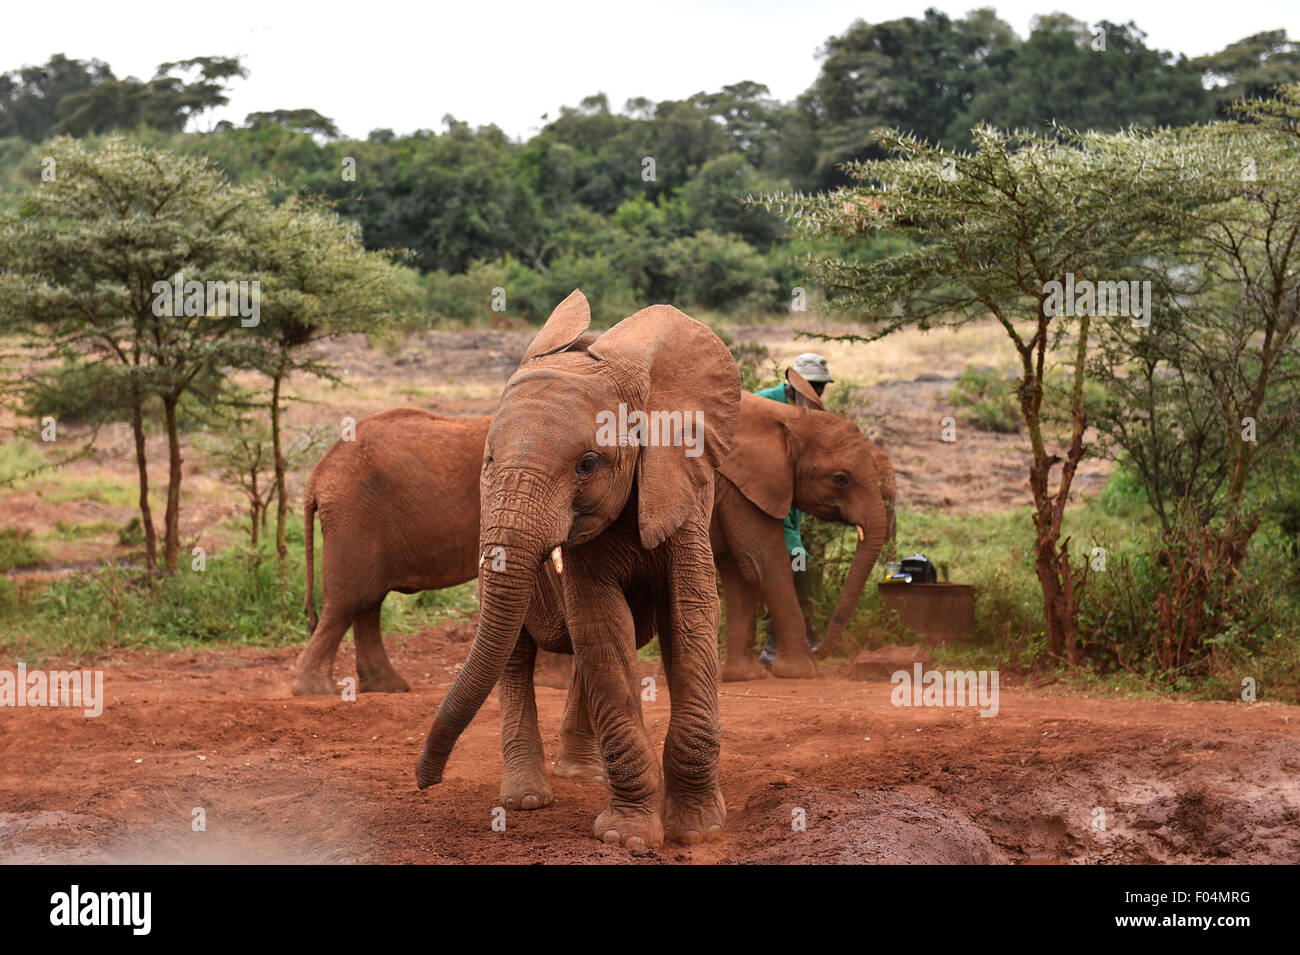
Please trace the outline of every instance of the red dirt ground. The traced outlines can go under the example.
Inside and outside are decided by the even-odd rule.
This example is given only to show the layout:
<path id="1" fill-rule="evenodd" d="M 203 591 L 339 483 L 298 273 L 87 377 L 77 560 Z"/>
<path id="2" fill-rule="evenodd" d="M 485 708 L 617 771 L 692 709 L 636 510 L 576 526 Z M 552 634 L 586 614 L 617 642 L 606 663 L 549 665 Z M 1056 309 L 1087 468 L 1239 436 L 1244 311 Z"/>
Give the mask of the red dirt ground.
<path id="1" fill-rule="evenodd" d="M 1300 862 L 1300 709 L 1280 705 L 1160 702 L 1064 697 L 1003 685 L 998 716 L 982 719 L 975 709 L 892 707 L 889 684 L 848 682 L 826 667 L 821 680 L 722 684 L 722 786 L 730 811 L 722 842 L 689 849 L 672 845 L 635 862 L 813 862 L 1039 863 Z M 395 664 L 415 688 L 407 695 L 361 695 L 357 701 L 292 697 L 287 688 L 296 651 L 235 648 L 199 653 L 126 653 L 104 663 L 106 706 L 102 717 L 86 720 L 78 709 L 0 709 L 0 862 L 600 863 L 633 861 L 624 850 L 594 841 L 591 824 L 605 801 L 601 787 L 555 779 L 556 803 L 536 812 L 509 812 L 504 833 L 491 828 L 501 769 L 496 698 L 490 699 L 453 752 L 444 783 L 422 793 L 415 787 L 414 768 L 424 733 L 472 638 L 472 623 L 456 623 L 387 641 Z M 564 691 L 539 686 L 539 709 L 549 759 L 554 757 Z M 667 693 L 643 707 L 652 737 L 662 741 L 669 711 Z M 340 654 L 337 677 L 352 674 L 351 645 Z M 190 828 L 193 808 L 206 810 L 206 832 Z M 806 814 L 807 830 L 792 831 L 794 810 Z M 1093 831 L 1098 808 L 1105 813 L 1105 828 Z"/>

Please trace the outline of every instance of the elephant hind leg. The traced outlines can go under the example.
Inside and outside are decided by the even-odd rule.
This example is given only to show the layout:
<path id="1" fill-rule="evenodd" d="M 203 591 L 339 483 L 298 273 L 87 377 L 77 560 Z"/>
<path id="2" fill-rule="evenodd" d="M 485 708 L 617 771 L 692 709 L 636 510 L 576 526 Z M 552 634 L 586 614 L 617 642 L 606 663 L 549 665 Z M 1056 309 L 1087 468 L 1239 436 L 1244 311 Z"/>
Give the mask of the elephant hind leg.
<path id="1" fill-rule="evenodd" d="M 341 640 L 353 622 L 353 615 L 327 603 L 307 645 L 298 658 L 295 675 L 291 688 L 294 695 L 332 695 L 338 692 L 332 675 L 334 660 Z"/>
<path id="2" fill-rule="evenodd" d="M 569 688 L 561 728 L 559 750 L 553 769 L 556 776 L 580 781 L 606 783 L 605 768 L 588 710 L 580 676 L 575 670 Z"/>
<path id="3" fill-rule="evenodd" d="M 533 677 L 537 644 L 525 630 L 520 636 L 499 681 L 501 735 L 504 769 L 501 787 L 501 801 L 507 810 L 534 810 L 550 804 L 554 798 L 553 790 L 545 772 L 543 747 L 538 724 Z"/>
<path id="4" fill-rule="evenodd" d="M 723 681 L 743 681 L 766 678 L 770 675 L 757 661 L 754 651 L 757 621 L 757 586 L 744 578 L 735 560 L 728 555 L 723 555 L 716 560 L 722 578 L 725 615 L 726 655 L 720 674 Z"/>
<path id="5" fill-rule="evenodd" d="M 410 688 L 408 683 L 399 675 L 390 662 L 383 645 L 380 624 L 383 600 L 357 614 L 353 629 L 356 648 L 356 664 L 358 676 L 358 691 L 363 692 L 407 692 Z"/>

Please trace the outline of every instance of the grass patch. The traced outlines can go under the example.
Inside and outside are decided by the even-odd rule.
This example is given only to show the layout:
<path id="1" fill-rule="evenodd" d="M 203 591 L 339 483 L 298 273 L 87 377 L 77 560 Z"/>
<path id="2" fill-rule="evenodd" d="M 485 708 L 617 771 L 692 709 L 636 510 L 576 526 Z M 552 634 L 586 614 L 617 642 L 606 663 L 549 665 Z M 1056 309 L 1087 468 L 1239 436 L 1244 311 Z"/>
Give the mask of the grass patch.
<path id="1" fill-rule="evenodd" d="M 0 531 L 0 573 L 34 566 L 48 559 L 50 554 L 47 549 L 33 540 L 30 530 L 3 527 Z"/>
<path id="2" fill-rule="evenodd" d="M 1013 433 L 1018 430 L 1022 415 L 1015 392 L 1016 378 L 989 368 L 979 368 L 968 364 L 946 395 L 948 402 L 962 410 L 967 421 L 981 430 L 1003 433 Z"/>
<path id="3" fill-rule="evenodd" d="M 83 523 L 67 523 L 60 520 L 56 522 L 56 529 L 50 536 L 56 539 L 64 541 L 72 541 L 111 535 L 118 535 L 123 527 L 111 521 L 102 520 Z"/>
<path id="4" fill-rule="evenodd" d="M 16 438 L 0 444 L 0 483 L 14 481 L 42 467 L 45 461 L 35 442 L 24 438 Z"/>
<path id="5" fill-rule="evenodd" d="M 301 521 L 291 520 L 287 534 L 289 553 L 282 575 L 270 541 L 255 550 L 239 545 L 208 557 L 204 571 L 193 570 L 186 556 L 177 575 L 152 578 L 140 571 L 110 565 L 59 579 L 36 587 L 5 587 L 0 594 L 0 650 L 33 661 L 55 656 L 94 657 L 122 648 L 180 649 L 207 646 L 251 645 L 269 647 L 304 644 L 308 637 L 304 606 L 305 584 Z M 440 592 L 389 596 L 384 605 L 383 624 L 387 633 L 407 632 L 476 610 L 476 581 Z M 22 536 L 0 532 L 0 547 Z M 321 593 L 318 576 L 316 601 Z"/>
<path id="6" fill-rule="evenodd" d="M 90 500 L 114 507 L 133 508 L 138 506 L 139 494 L 138 484 L 124 483 L 108 477 L 97 476 L 84 478 L 80 477 L 62 479 L 56 483 L 42 482 L 40 492 L 45 499 L 53 503 L 64 503 L 73 501 Z M 159 497 L 156 503 L 158 507 L 165 505 L 165 498 Z"/>

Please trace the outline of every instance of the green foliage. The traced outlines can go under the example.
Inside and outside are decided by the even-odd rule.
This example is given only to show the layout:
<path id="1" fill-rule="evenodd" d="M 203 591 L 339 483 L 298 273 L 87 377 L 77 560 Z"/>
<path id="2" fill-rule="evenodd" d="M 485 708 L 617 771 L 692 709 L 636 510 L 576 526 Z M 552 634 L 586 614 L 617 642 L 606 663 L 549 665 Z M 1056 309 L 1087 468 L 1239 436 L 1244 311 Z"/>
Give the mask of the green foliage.
<path id="1" fill-rule="evenodd" d="M 25 438 L 15 438 L 0 444 L 0 485 L 11 483 L 25 476 L 36 473 L 44 467 L 46 462 L 33 441 Z"/>
<path id="2" fill-rule="evenodd" d="M 1091 576 L 1081 629 L 1087 656 L 1095 672 L 1127 671 L 1140 677 L 1150 686 L 1207 692 L 1225 699 L 1241 698 L 1241 682 L 1224 684 L 1225 675 L 1239 672 L 1250 676 L 1274 698 L 1295 699 L 1300 686 L 1295 665 L 1300 604 L 1277 583 L 1285 576 L 1290 556 L 1265 534 L 1252 541 L 1242 561 L 1235 552 L 1239 540 L 1219 527 L 1204 527 L 1194 515 L 1182 514 L 1168 530 L 1153 526 L 1136 535 L 1135 547 L 1107 558 L 1105 571 Z"/>
<path id="3" fill-rule="evenodd" d="M 982 430 L 1004 433 L 1017 432 L 1022 420 L 1021 410 L 1015 394 L 1016 382 L 1014 378 L 987 368 L 979 368 L 968 364 L 946 397 L 952 405 L 966 410 L 968 420 Z"/>
<path id="4" fill-rule="evenodd" d="M 768 348 L 759 341 L 737 342 L 733 336 L 724 330 L 715 328 L 714 331 L 728 348 L 740 371 L 742 391 L 753 392 L 769 385 L 764 367 L 769 362 L 770 356 Z"/>
<path id="5" fill-rule="evenodd" d="M 0 528 L 0 573 L 15 569 L 27 568 L 38 564 L 48 559 L 49 555 L 46 549 L 33 541 L 30 530 L 10 528 Z"/>
<path id="6" fill-rule="evenodd" d="M 138 547 L 144 545 L 144 534 L 141 520 L 139 515 L 134 515 L 118 532 L 117 538 L 119 546 L 130 547 Z"/>
<path id="7" fill-rule="evenodd" d="M 53 655 L 97 656 L 119 648 L 149 647 L 163 649 L 219 644 L 278 646 L 302 643 L 307 635 L 304 606 L 305 584 L 301 521 L 292 521 L 289 535 L 290 555 L 281 575 L 273 549 L 267 545 L 254 549 L 236 547 L 208 557 L 203 572 L 185 566 L 174 576 L 154 576 L 110 563 L 93 571 L 66 576 L 43 586 L 0 590 L 0 649 L 33 657 Z M 384 604 L 383 626 L 393 632 L 405 632 L 475 610 L 475 583 L 470 583 L 432 595 L 390 595 Z M 0 547 L 7 537 L 0 533 Z"/>
<path id="8" fill-rule="evenodd" d="M 107 63 L 97 60 L 83 61 L 56 54 L 43 66 L 28 66 L 0 75 L 0 137 L 19 136 L 35 143 L 61 133 L 76 136 L 142 126 L 179 131 L 191 119 L 208 110 L 227 103 L 223 83 L 230 78 L 248 75 L 237 58 L 203 57 L 160 65 L 151 81 L 141 81 L 133 77 L 117 79 Z M 198 78 L 188 83 L 174 74 L 197 70 Z"/>

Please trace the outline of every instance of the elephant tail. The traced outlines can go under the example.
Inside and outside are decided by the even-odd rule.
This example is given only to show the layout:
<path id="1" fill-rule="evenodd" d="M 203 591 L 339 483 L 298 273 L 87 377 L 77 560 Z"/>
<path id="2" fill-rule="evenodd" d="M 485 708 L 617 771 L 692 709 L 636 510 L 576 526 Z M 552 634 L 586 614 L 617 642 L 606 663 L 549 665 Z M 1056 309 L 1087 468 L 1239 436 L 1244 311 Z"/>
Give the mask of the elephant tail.
<path id="1" fill-rule="evenodd" d="M 305 590 L 305 604 L 310 634 L 314 631 L 319 621 L 313 602 L 314 579 L 314 523 L 317 506 L 314 482 L 309 482 L 305 497 L 303 526 L 304 530 L 305 570 L 306 575 Z"/>

